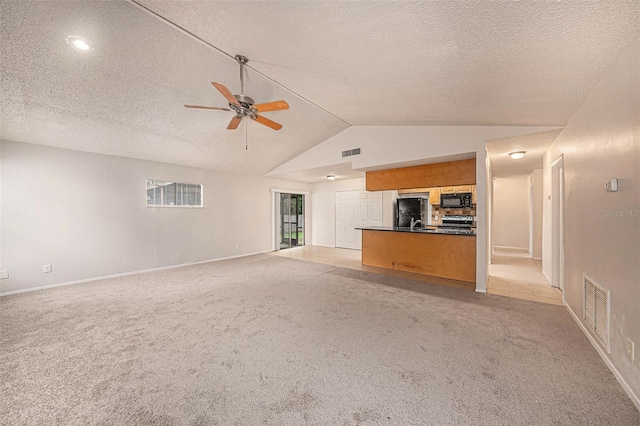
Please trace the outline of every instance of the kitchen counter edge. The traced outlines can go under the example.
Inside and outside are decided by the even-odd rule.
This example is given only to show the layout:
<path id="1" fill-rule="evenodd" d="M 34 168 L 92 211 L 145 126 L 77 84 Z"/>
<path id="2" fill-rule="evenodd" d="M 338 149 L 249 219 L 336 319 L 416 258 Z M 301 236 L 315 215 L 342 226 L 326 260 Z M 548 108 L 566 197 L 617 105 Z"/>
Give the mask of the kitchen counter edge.
<path id="1" fill-rule="evenodd" d="M 459 232 L 459 233 L 450 229 L 445 230 L 441 229 L 419 228 L 415 228 L 412 230 L 408 227 L 391 227 L 373 226 L 368 227 L 357 227 L 354 229 L 376 231 L 401 232 L 405 232 L 417 234 L 436 234 L 445 235 L 468 236 L 476 236 L 475 230 L 470 233 L 467 231 Z"/>

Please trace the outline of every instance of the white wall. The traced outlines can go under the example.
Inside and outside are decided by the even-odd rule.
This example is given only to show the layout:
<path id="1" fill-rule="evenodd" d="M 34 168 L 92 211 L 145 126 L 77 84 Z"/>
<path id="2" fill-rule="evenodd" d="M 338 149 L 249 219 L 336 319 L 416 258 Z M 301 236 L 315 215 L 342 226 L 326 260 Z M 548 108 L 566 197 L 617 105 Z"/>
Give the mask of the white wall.
<path id="1" fill-rule="evenodd" d="M 565 191 L 565 284 L 564 299 L 577 318 L 582 318 L 582 281 L 583 273 L 611 291 L 611 353 L 600 352 L 618 374 L 624 386 L 633 392 L 635 405 L 640 408 L 640 265 L 640 38 L 630 45 L 588 97 L 553 144 L 544 159 L 543 267 L 547 277 L 552 277 L 551 240 L 551 202 L 548 198 L 551 194 L 551 163 L 564 153 Z M 626 355 L 626 338 L 632 339 L 636 345 L 636 358 L 633 363 Z M 614 177 L 619 178 L 619 191 L 614 193 L 605 191 L 604 182 Z"/>
<path id="2" fill-rule="evenodd" d="M 336 215 L 335 193 L 339 191 L 365 190 L 365 178 L 359 178 L 357 179 L 339 180 L 317 183 L 312 185 L 311 197 L 312 201 L 311 211 L 314 219 L 312 231 L 312 237 L 313 245 L 317 245 L 335 247 L 335 213 Z M 394 208 L 393 204 L 394 198 L 393 191 L 382 191 L 383 203 L 383 226 L 393 226 L 393 222 Z"/>
<path id="3" fill-rule="evenodd" d="M 543 169 L 536 169 L 529 175 L 527 184 L 532 192 L 532 205 L 530 205 L 529 219 L 531 222 L 530 226 L 532 231 L 530 237 L 530 253 L 533 259 L 540 260 L 542 259 L 542 234 L 543 212 Z"/>
<path id="4" fill-rule="evenodd" d="M 492 262 L 493 232 L 493 173 L 491 169 L 491 165 L 487 154 L 486 161 L 487 174 L 485 180 L 486 193 L 485 197 L 486 205 L 486 217 L 487 238 L 485 244 L 485 248 L 487 255 L 485 263 L 487 272 L 489 267 Z M 487 280 L 488 282 L 488 275 Z"/>
<path id="5" fill-rule="evenodd" d="M 521 248 L 528 251 L 529 245 L 529 229 L 528 192 L 527 177 L 510 178 L 494 179 L 493 184 L 493 217 L 492 230 L 493 234 L 492 239 L 494 248 L 500 247 Z"/>
<path id="6" fill-rule="evenodd" d="M 1 178 L 3 189 L 1 196 L 1 269 L 9 269 L 10 279 L 0 281 L 0 289 L 2 293 L 128 272 L 221 258 L 271 250 L 271 188 L 290 188 L 308 192 L 310 185 L 282 180 L 219 172 L 173 165 L 6 141 L 1 141 Z M 204 184 L 204 209 L 146 208 L 146 181 L 151 179 Z M 43 274 L 44 264 L 53 264 L 53 273 Z"/>
<path id="7" fill-rule="evenodd" d="M 361 148 L 361 154 L 347 158 L 352 162 L 352 168 L 360 170 L 396 167 L 426 163 L 422 160 L 434 159 L 445 161 L 466 158 L 485 158 L 487 140 L 496 139 L 557 129 L 553 127 L 515 126 L 352 126 L 270 172 L 268 175 L 275 175 L 345 163 L 341 155 L 341 151 L 352 148 Z"/>

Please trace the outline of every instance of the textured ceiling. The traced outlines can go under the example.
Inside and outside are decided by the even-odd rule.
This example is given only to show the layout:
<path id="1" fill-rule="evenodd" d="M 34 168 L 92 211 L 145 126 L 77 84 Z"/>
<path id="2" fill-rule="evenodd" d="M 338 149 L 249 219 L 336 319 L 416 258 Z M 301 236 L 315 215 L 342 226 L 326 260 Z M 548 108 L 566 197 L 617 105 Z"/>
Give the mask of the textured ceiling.
<path id="1" fill-rule="evenodd" d="M 171 1 L 0 1 L 0 53 L 1 57 L 0 138 L 18 141 L 214 169 L 263 174 L 352 125 L 431 125 L 435 124 L 564 125 L 625 46 L 640 35 L 640 5 L 639 1 L 591 2 L 478 2 L 474 1 L 374 2 L 300 1 L 281 2 Z M 236 131 L 225 130 L 233 113 L 184 109 L 182 103 L 225 106 L 225 101 L 209 82 L 224 82 L 235 94 L 239 92 L 238 65 L 228 54 L 250 57 L 245 91 L 258 102 L 285 99 L 292 109 L 264 114 L 285 126 L 279 133 L 253 122 L 248 123 L 249 151 L 245 150 L 244 124 Z M 75 51 L 64 42 L 68 35 L 79 35 L 92 41 L 96 49 L 89 54 Z M 183 28 L 193 36 L 169 24 L 167 20 Z M 226 53 L 198 41 L 197 37 Z"/>
<path id="2" fill-rule="evenodd" d="M 236 61 L 195 40 L 128 2 L 60 2 L 4 2 L 0 3 L 2 72 L 0 106 L 0 138 L 10 140 L 213 169 L 243 172 L 262 175 L 349 126 L 249 69 L 245 80 L 246 92 L 258 103 L 284 99 L 290 104 L 290 110 L 265 113 L 264 116 L 283 124 L 284 128 L 278 132 L 252 121 L 248 122 L 248 152 L 245 148 L 245 122 L 235 131 L 225 130 L 234 113 L 219 111 L 187 110 L 182 104 L 226 106 L 226 100 L 211 86 L 211 81 L 223 82 L 235 93 L 239 93 L 239 69 Z M 65 42 L 68 35 L 79 35 L 93 42 L 95 50 L 89 53 L 74 50 Z"/>
<path id="3" fill-rule="evenodd" d="M 492 140 L 487 142 L 487 150 L 491 165 L 491 169 L 492 173 L 495 178 L 504 178 L 528 175 L 535 169 L 543 169 L 543 156 L 563 129 L 560 129 L 526 135 Z M 516 151 L 527 151 L 523 158 L 515 160 L 510 157 L 509 153 Z"/>
<path id="4" fill-rule="evenodd" d="M 357 2 L 315 1 L 242 2 L 135 0 L 228 53 L 241 52 L 251 57 L 253 67 L 309 100 L 354 125 L 431 125 L 435 124 L 564 126 L 625 45 L 637 38 L 640 30 L 640 1 L 602 1 L 412 1 Z"/>

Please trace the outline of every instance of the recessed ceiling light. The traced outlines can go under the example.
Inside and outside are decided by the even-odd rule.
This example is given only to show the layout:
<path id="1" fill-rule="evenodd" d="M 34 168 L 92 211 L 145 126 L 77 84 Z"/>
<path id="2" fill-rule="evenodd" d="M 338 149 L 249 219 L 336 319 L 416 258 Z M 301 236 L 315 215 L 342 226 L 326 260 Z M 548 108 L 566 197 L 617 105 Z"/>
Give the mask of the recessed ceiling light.
<path id="1" fill-rule="evenodd" d="M 519 159 L 523 158 L 526 153 L 526 151 L 515 151 L 508 154 L 513 158 L 511 159 Z"/>
<path id="2" fill-rule="evenodd" d="M 66 40 L 68 44 L 78 50 L 83 51 L 92 51 L 93 47 L 89 41 L 81 37 L 77 36 L 69 36 Z"/>
<path id="3" fill-rule="evenodd" d="M 327 179 L 329 180 L 333 180 L 335 179 L 335 175 L 331 174 L 332 175 L 327 175 Z"/>

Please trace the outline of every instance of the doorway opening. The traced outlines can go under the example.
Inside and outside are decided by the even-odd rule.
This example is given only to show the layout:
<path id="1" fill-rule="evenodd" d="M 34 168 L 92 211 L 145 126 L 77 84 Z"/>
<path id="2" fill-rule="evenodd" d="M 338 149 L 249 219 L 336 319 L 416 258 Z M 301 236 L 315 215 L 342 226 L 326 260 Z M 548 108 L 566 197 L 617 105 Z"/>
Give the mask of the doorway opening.
<path id="1" fill-rule="evenodd" d="M 562 292 L 564 289 L 564 174 L 563 155 L 554 161 L 551 167 L 552 175 L 552 249 L 552 286 L 559 288 Z"/>
<path id="2" fill-rule="evenodd" d="M 296 194 L 280 193 L 280 200 L 279 249 L 285 249 L 304 245 L 305 238 L 304 225 L 305 221 L 304 214 L 305 196 L 302 194 Z"/>

